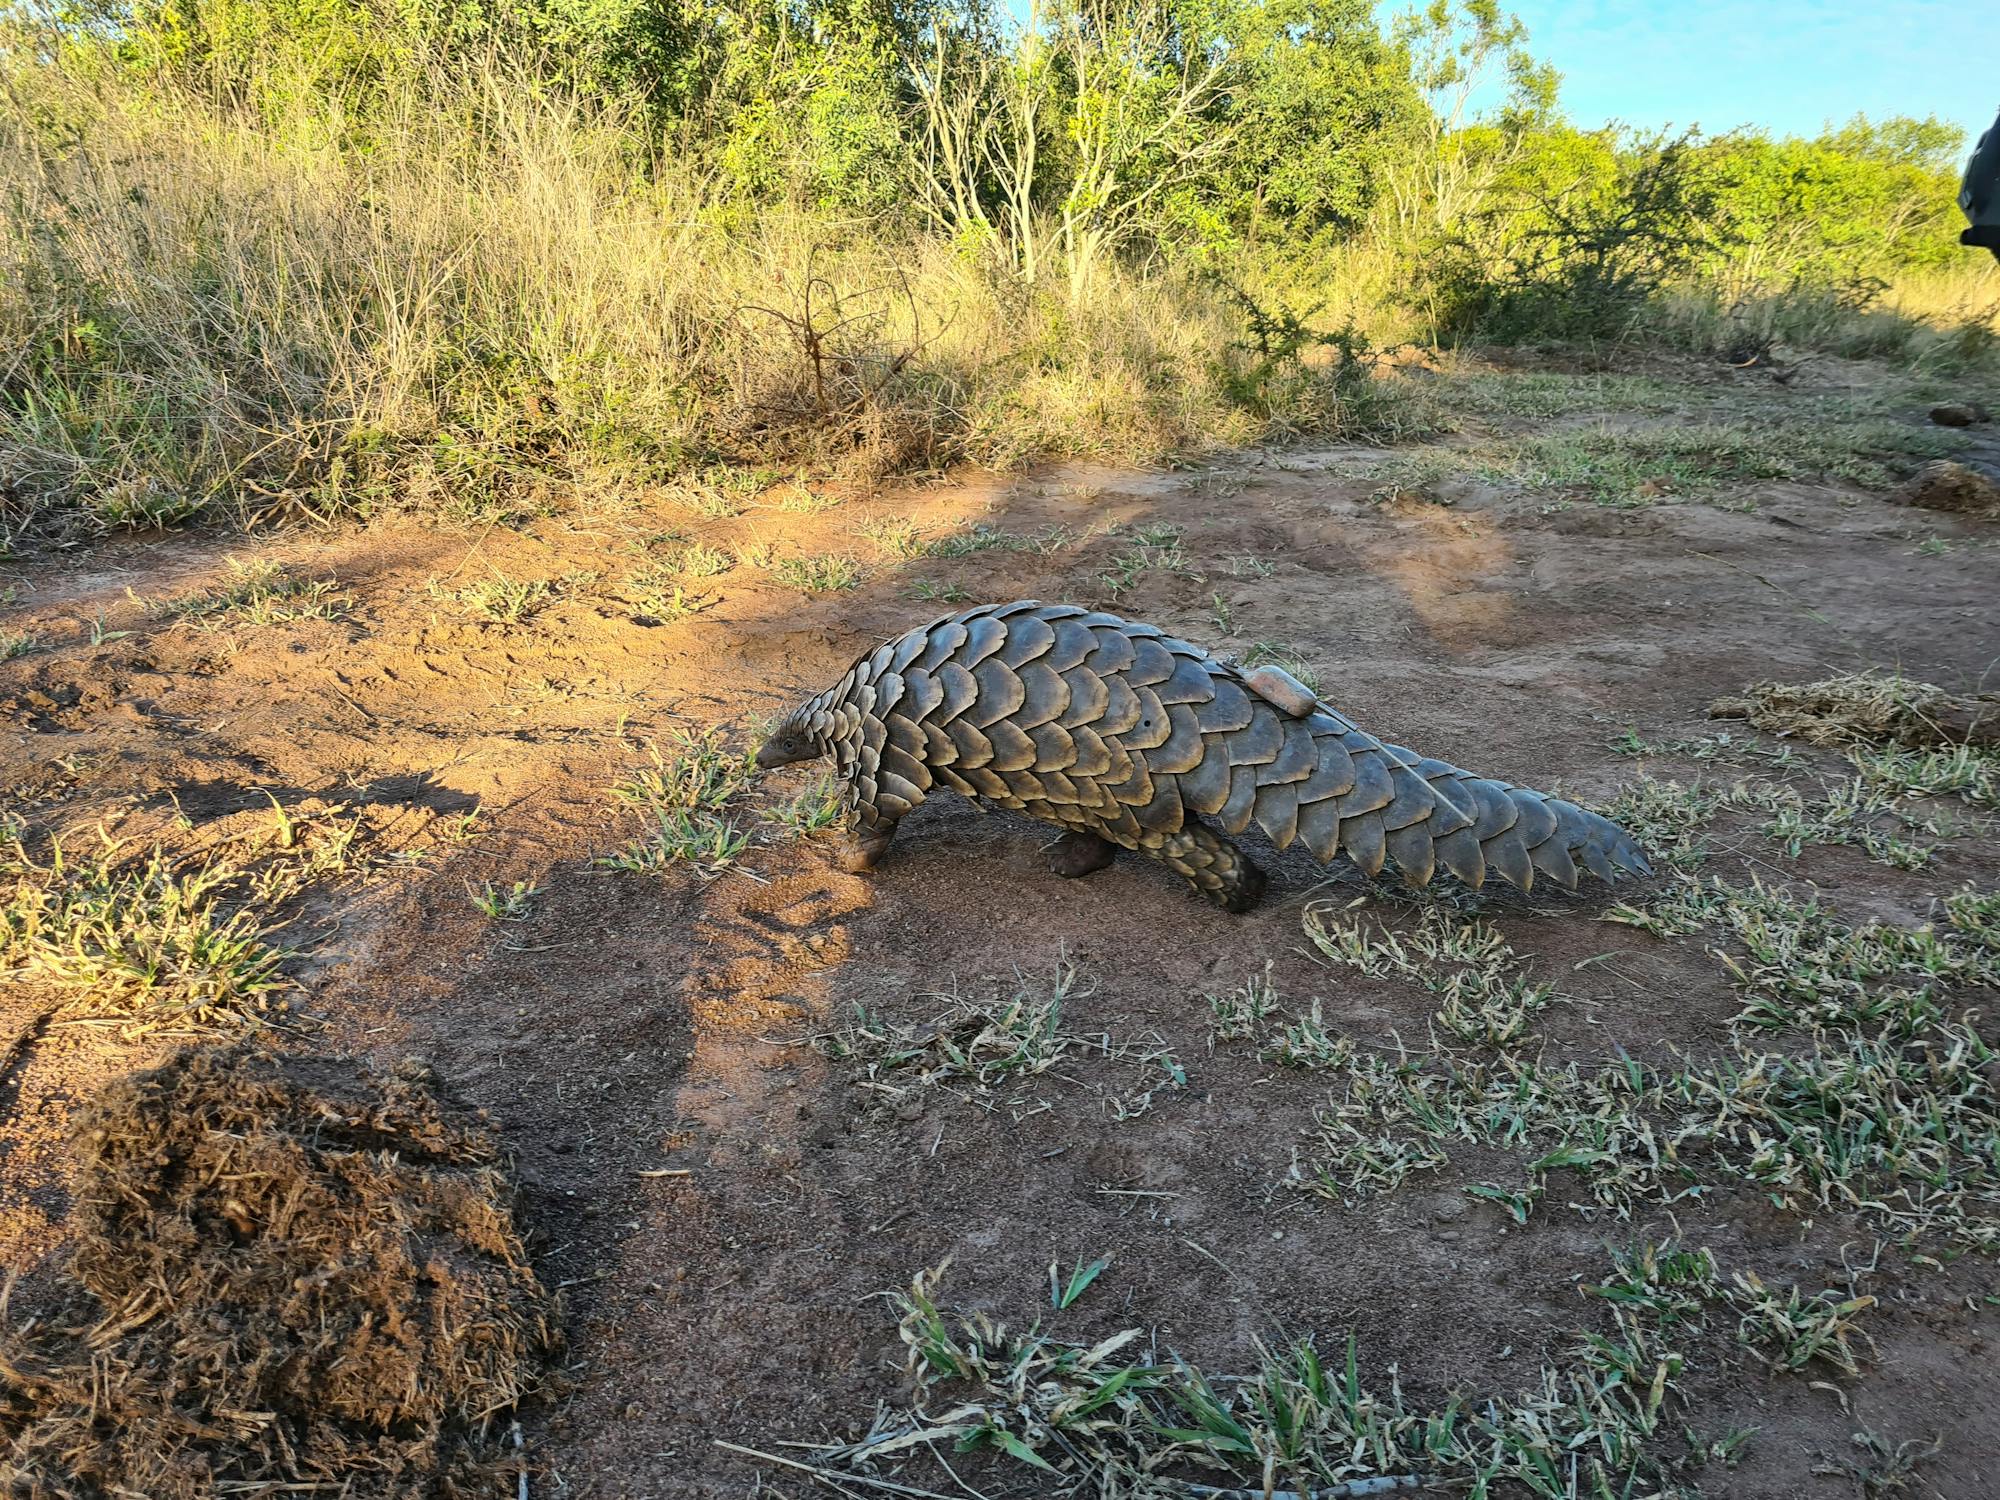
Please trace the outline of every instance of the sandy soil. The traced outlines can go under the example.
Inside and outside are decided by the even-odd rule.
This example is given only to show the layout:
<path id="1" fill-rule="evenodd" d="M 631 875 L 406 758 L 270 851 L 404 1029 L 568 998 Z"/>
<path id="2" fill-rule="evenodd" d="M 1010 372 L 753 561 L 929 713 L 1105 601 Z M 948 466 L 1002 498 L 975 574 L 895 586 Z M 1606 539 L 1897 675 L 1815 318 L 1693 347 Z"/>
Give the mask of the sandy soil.
<path id="1" fill-rule="evenodd" d="M 919 579 L 961 586 L 972 599 L 1038 598 L 1099 604 L 1221 648 L 1282 641 L 1317 666 L 1326 697 L 1375 732 L 1478 770 L 1600 801 L 1636 772 L 1608 743 L 1627 727 L 1656 742 L 1709 733 L 1707 703 L 1750 682 L 1888 665 L 1962 692 L 1989 681 L 2000 639 L 1993 524 L 1900 511 L 1857 489 L 1772 483 L 1732 493 L 1754 511 L 1688 503 L 1621 511 L 1475 488 L 1450 506 L 1374 501 L 1376 451 L 1337 448 L 1229 455 L 1181 473 L 1131 474 L 1085 468 L 847 493 L 816 513 L 779 490 L 739 517 L 701 521 L 670 505 L 455 534 L 394 522 L 269 538 L 128 540 L 21 562 L 7 623 L 43 646 L 0 667 L 8 812 L 35 825 L 202 842 L 268 823 L 272 799 L 301 815 L 360 814 L 378 865 L 308 904 L 291 927 L 305 1006 L 326 1046 L 427 1057 L 505 1129 L 550 1281 L 566 1284 L 572 1391 L 534 1415 L 539 1497 L 710 1497 L 807 1493 L 803 1479 L 722 1449 L 853 1434 L 903 1388 L 893 1316 L 877 1294 L 952 1256 L 951 1297 L 1023 1324 L 1048 1315 L 1047 1263 L 1112 1254 L 1114 1265 L 1057 1328 L 1082 1340 L 1136 1324 L 1209 1369 L 1243 1368 L 1258 1338 L 1358 1335 L 1366 1367 L 1424 1396 L 1520 1388 L 1595 1315 L 1574 1288 L 1605 1269 L 1603 1247 L 1670 1224 L 1594 1221 L 1553 1201 L 1521 1228 L 1442 1173 L 1348 1210 L 1282 1187 L 1291 1148 L 1325 1087 L 1211 1039 L 1205 998 L 1261 971 L 1366 1043 L 1423 1037 L 1432 1002 L 1412 987 L 1319 967 L 1303 951 L 1299 907 L 1327 873 L 1289 854 L 1262 909 L 1236 918 L 1195 902 L 1168 873 L 1132 858 L 1074 884 L 1044 869 L 1046 829 L 941 796 L 913 817 L 877 873 L 844 874 L 829 839 L 763 845 L 719 877 L 616 875 L 592 864 L 629 834 L 606 794 L 646 739 L 720 723 L 748 742 L 754 722 L 831 680 L 858 650 L 949 608 L 911 597 Z M 2000 1380 L 1991 1357 L 1990 1266 L 1917 1267 L 1888 1253 L 1874 1279 L 1876 1362 L 1862 1381 L 1784 1379 L 1732 1359 L 1699 1373 L 1694 1426 L 1761 1428 L 1740 1468 L 1701 1475 L 1708 1492 L 1755 1500 L 1854 1493 L 1852 1433 L 1942 1441 L 1911 1492 L 1970 1498 L 2000 1492 Z M 1086 976 L 1074 1025 L 1172 1048 L 1190 1079 L 1122 1122 L 1104 1100 L 1128 1081 L 1116 1063 L 1053 1071 L 1010 1093 L 889 1106 L 804 1041 L 865 1007 L 908 1021 L 937 1014 L 939 993 L 992 994 L 1065 960 Z M 1552 1057 L 1713 1049 L 1738 1003 L 1700 941 L 1673 943 L 1594 920 L 1612 897 L 1487 899 L 1505 936 L 1572 1000 L 1547 1022 Z M 0 988 L 0 1050 L 16 1053 L 0 1091 L 0 1247 L 35 1282 L 60 1268 L 66 1116 L 72 1101 L 161 1049 L 43 1023 L 47 996 Z M 672 624 L 641 616 L 623 586 L 649 538 L 664 532 L 866 561 L 859 588 L 807 595 L 747 566 L 689 587 L 708 607 Z M 2000 873 L 1992 840 L 1952 839 L 1932 869 L 1905 875 L 1838 848 L 1791 859 L 1747 838 L 1714 868 L 1813 881 L 1843 913 L 1921 920 L 1933 896 Z M 202 630 L 164 624 L 136 604 L 213 583 L 233 550 L 337 578 L 355 602 L 348 619 Z M 1678 1213 L 1680 1230 L 1731 1266 L 1821 1286 L 1843 1243 L 1871 1241 L 1858 1219 L 1805 1225 L 1751 1197 L 1722 1195 Z M 524 624 L 466 621 L 430 585 L 597 572 Z M 933 537 L 982 523 L 1046 545 L 899 561 L 855 531 L 868 519 L 908 518 Z M 1139 527 L 1184 527 L 1185 569 L 1147 569 L 1114 601 L 1103 577 Z M 496 924 L 467 899 L 483 881 L 539 886 L 528 920 Z M 988 1468 L 983 1494 L 1032 1494 L 1034 1485 Z"/>

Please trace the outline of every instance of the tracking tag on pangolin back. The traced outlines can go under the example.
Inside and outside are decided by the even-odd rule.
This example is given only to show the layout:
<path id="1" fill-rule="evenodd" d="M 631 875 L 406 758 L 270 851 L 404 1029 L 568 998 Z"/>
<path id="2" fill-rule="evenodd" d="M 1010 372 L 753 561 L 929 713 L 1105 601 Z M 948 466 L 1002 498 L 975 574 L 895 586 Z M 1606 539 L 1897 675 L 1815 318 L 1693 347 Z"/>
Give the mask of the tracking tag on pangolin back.
<path id="1" fill-rule="evenodd" d="M 1316 695 L 1291 674 L 1274 665 L 1263 665 L 1245 674 L 1244 681 L 1260 697 L 1293 718 L 1307 718 L 1321 706 Z"/>

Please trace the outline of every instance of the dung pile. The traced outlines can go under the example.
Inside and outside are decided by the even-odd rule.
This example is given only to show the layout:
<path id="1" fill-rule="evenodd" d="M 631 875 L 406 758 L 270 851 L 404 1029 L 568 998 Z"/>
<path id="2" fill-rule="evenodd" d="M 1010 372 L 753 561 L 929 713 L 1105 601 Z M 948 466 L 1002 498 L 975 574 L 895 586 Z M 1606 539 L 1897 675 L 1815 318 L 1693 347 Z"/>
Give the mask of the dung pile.
<path id="1" fill-rule="evenodd" d="M 1887 497 L 1889 503 L 1981 517 L 2000 517 L 2000 485 L 1985 473 L 1961 463 L 1947 460 L 1937 460 L 1925 464 L 1908 480 Z"/>
<path id="2" fill-rule="evenodd" d="M 1978 745 L 2000 745 L 2000 697 L 1959 697 L 1931 684 L 1873 672 L 1845 675 L 1805 684 L 1760 684 L 1747 689 L 1742 696 L 1717 699 L 1708 709 L 1711 719 L 1746 719 L 1756 728 L 1820 745 L 1899 744 L 1913 747 L 1963 743 Z"/>
<path id="3" fill-rule="evenodd" d="M 512 1495 L 507 1419 L 553 1349 L 552 1305 L 527 1262 L 494 1136 L 480 1117 L 443 1097 L 429 1068 L 408 1062 L 387 1077 L 351 1059 L 294 1057 L 241 1047 L 196 1049 L 119 1083 L 82 1116 L 70 1301 L 50 1316 L 0 1334 L 0 1492 L 30 1500 L 326 1493 L 348 1497 Z"/>

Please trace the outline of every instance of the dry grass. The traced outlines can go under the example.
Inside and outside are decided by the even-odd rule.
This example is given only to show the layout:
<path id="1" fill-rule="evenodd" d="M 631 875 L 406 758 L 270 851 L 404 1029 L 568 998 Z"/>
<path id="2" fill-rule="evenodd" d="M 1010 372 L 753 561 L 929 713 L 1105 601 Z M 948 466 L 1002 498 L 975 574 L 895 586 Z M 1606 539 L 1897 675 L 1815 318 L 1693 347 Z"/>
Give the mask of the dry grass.
<path id="1" fill-rule="evenodd" d="M 483 1120 L 445 1098 L 426 1067 L 408 1064 L 386 1078 L 353 1058 L 300 1059 L 249 1050 L 200 1049 L 117 1084 L 83 1112 L 68 1301 L 53 1317 L 0 1333 L 0 1465 L 23 1500 L 142 1494 L 154 1500 L 318 1490 L 361 1498 L 514 1493 L 505 1424 L 555 1348 L 554 1308 L 529 1266 L 495 1139 Z"/>
<path id="2" fill-rule="evenodd" d="M 1717 700 L 1709 710 L 1712 718 L 1745 719 L 1758 729 L 1820 745 L 1891 744 L 1917 748 L 1970 743 L 2000 744 L 2000 698 L 1956 696 L 1939 687 L 1894 674 L 1871 671 L 1802 684 L 1759 683 L 1738 696 Z"/>
<path id="3" fill-rule="evenodd" d="M 645 122 L 609 106 L 585 106 L 502 69 L 406 80 L 370 123 L 368 151 L 349 150 L 324 104 L 258 120 L 167 89 L 137 104 L 54 67 L 16 69 L 0 122 L 0 330 L 11 353 L 0 365 L 0 477 L 17 498 L 12 524 L 93 528 L 166 524 L 203 511 L 242 513 L 399 504 L 465 520 L 490 521 L 578 494 L 673 482 L 700 516 L 742 509 L 773 473 L 755 464 L 868 472 L 967 457 L 1003 466 L 1050 453 L 1145 459 L 1336 419 L 1312 378 L 1254 413 L 1228 394 L 1236 322 L 1205 288 L 1175 272 L 1105 269 L 1085 306 L 985 271 L 942 242 L 857 237 L 853 226 L 772 209 L 746 223 L 698 173 L 667 158 L 641 180 L 630 165 L 656 150 Z M 808 285 L 828 362 L 817 370 L 800 350 Z"/>

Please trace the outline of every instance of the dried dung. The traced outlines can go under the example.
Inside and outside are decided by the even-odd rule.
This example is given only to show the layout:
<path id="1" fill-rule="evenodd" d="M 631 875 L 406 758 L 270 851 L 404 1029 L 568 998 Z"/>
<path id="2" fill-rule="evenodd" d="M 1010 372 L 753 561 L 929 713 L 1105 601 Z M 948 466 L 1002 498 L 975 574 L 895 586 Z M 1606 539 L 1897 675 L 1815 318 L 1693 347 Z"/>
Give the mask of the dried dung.
<path id="1" fill-rule="evenodd" d="M 1915 475 L 1887 496 L 1889 503 L 1919 507 L 1944 512 L 1986 517 L 2000 516 L 2000 484 L 1978 470 L 1950 460 L 1938 460 L 1924 464 Z"/>
<path id="2" fill-rule="evenodd" d="M 1745 719 L 1758 729 L 1820 745 L 1895 743 L 1913 747 L 1946 744 L 2000 745 L 2000 696 L 1959 697 L 1933 685 L 1895 676 L 1864 672 L 1803 684 L 1759 684 L 1741 695 L 1714 700 L 1709 709 L 1711 719 Z"/>
<path id="3" fill-rule="evenodd" d="M 553 1306 L 527 1261 L 496 1139 L 482 1116 L 448 1099 L 426 1065 L 408 1062 L 387 1077 L 350 1058 L 292 1056 L 243 1046 L 186 1050 L 160 1068 L 123 1079 L 81 1115 L 69 1301 L 52 1315 L 0 1333 L 0 1489 L 24 1500 L 254 1496 L 319 1492 L 346 1497 L 490 1497 L 513 1493 L 506 1423 L 554 1348 Z"/>

